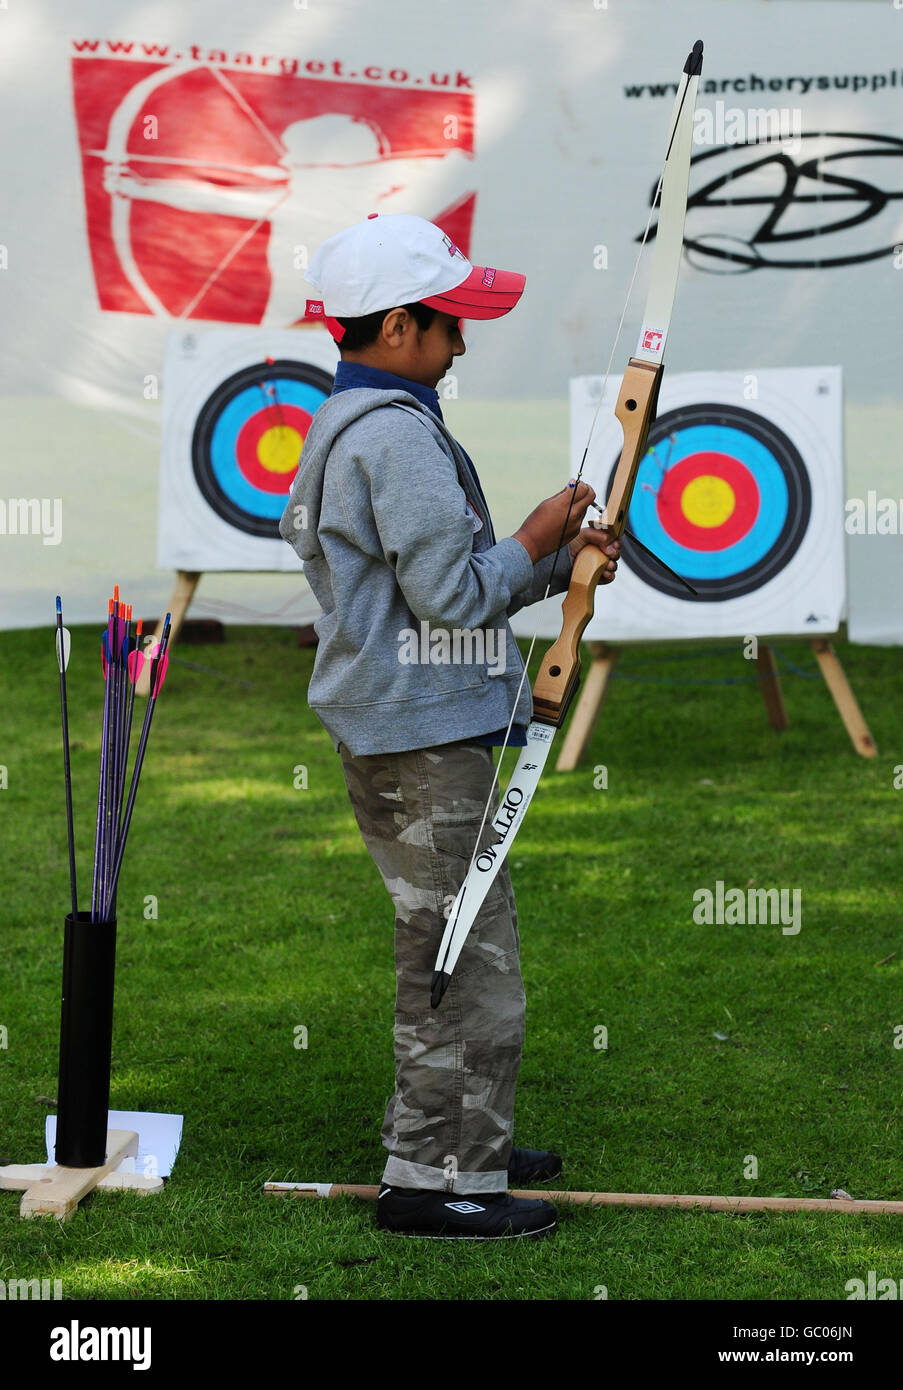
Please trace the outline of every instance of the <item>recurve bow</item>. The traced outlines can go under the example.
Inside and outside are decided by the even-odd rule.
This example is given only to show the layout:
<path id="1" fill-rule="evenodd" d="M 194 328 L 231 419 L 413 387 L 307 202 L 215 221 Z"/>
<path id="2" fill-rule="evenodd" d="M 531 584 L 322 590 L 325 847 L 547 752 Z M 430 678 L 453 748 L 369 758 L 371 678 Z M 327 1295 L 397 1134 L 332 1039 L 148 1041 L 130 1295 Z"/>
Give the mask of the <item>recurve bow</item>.
<path id="1" fill-rule="evenodd" d="M 593 613 L 595 591 L 609 559 L 601 547 L 586 544 L 577 554 L 562 608 L 562 627 L 559 637 L 546 653 L 533 688 L 533 719 L 527 730 L 527 740 L 495 816 L 488 823 L 494 840 L 475 850 L 469 869 L 452 906 L 437 957 L 432 983 L 431 1004 L 435 1009 L 441 1001 L 466 938 L 524 818 L 539 781 L 557 728 L 561 727 L 580 678 L 580 639 Z M 696 97 L 703 56 L 703 41 L 697 41 L 687 59 L 675 99 L 660 190 L 661 200 L 650 283 L 637 347 L 624 373 L 614 413 L 623 430 L 623 445 L 602 519 L 614 540 L 624 535 L 637 471 L 646 452 L 649 429 L 654 420 L 663 370 L 663 357 L 676 291 L 683 241 Z"/>

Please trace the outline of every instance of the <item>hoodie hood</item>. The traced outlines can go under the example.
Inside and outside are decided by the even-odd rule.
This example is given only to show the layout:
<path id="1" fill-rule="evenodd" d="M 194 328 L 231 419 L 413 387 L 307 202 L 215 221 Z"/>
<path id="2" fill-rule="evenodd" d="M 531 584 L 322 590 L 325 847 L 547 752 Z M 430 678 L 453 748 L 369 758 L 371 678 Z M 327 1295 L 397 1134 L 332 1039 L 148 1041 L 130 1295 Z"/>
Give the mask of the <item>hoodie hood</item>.
<path id="1" fill-rule="evenodd" d="M 411 394 L 402 390 L 362 388 L 350 388 L 328 397 L 316 411 L 303 446 L 300 464 L 291 488 L 288 502 L 279 524 L 280 536 L 289 543 L 303 562 L 321 558 L 324 554 L 318 538 L 326 463 L 334 442 L 343 430 L 370 411 L 398 402 L 421 413 L 441 431 L 441 424 L 430 410 Z"/>

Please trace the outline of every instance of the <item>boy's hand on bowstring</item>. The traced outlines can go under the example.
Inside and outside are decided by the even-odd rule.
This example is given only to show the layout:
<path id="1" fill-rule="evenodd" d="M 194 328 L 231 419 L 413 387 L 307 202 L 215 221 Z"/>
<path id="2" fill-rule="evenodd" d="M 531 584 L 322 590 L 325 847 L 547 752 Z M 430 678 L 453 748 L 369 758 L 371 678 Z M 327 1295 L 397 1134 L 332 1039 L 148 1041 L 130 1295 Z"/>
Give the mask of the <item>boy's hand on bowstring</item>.
<path id="1" fill-rule="evenodd" d="M 528 516 L 514 535 L 524 546 L 534 564 L 539 560 L 555 553 L 558 547 L 572 541 L 578 536 L 586 512 L 596 493 L 588 484 L 581 482 L 575 486 L 571 484 L 538 505 Z"/>
<path id="2" fill-rule="evenodd" d="M 599 583 L 610 583 L 616 576 L 617 564 L 621 549 L 621 539 L 612 539 L 609 529 L 594 523 L 589 527 L 582 530 L 570 543 L 569 547 L 572 558 L 575 559 L 580 550 L 589 545 L 594 545 L 603 550 L 606 555 L 610 557 L 599 579 Z"/>

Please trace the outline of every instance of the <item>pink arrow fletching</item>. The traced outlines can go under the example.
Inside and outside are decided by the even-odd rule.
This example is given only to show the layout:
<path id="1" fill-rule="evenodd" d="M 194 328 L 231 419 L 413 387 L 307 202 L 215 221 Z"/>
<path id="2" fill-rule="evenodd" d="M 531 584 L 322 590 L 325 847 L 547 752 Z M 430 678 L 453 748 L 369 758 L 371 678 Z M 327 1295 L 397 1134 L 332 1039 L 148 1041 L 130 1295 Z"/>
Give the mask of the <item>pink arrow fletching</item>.
<path id="1" fill-rule="evenodd" d="M 135 684 L 140 676 L 145 660 L 145 656 L 143 652 L 140 648 L 136 648 L 130 652 L 127 661 L 129 677 L 132 684 Z"/>
<path id="2" fill-rule="evenodd" d="M 154 685 L 153 695 L 154 699 L 159 693 L 166 675 L 168 667 L 169 655 L 168 650 L 159 662 L 156 673 L 156 677 Z"/>

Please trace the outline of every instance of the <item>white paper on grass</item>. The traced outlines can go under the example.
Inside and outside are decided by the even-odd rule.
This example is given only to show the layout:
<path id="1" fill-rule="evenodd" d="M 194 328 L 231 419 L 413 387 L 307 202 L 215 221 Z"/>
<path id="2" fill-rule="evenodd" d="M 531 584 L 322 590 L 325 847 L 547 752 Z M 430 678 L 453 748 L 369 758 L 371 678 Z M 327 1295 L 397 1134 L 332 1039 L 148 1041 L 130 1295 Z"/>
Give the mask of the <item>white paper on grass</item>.
<path id="1" fill-rule="evenodd" d="M 138 1132 L 138 1155 L 123 1160 L 118 1170 L 153 1176 L 169 1177 L 181 1142 L 183 1123 L 183 1115 L 152 1112 L 135 1112 L 109 1110 L 107 1129 L 129 1130 Z M 46 1116 L 45 1137 L 48 1163 L 55 1163 L 54 1149 L 56 1136 L 57 1115 Z"/>

